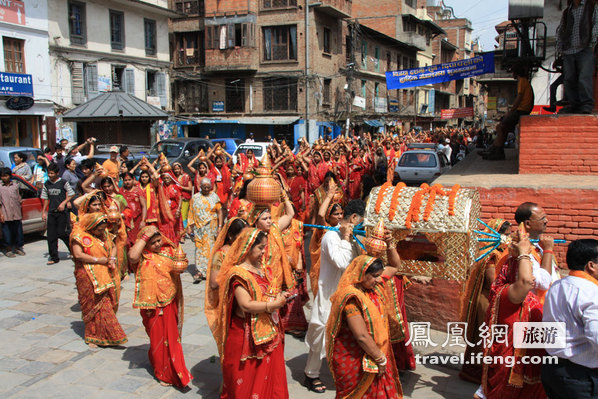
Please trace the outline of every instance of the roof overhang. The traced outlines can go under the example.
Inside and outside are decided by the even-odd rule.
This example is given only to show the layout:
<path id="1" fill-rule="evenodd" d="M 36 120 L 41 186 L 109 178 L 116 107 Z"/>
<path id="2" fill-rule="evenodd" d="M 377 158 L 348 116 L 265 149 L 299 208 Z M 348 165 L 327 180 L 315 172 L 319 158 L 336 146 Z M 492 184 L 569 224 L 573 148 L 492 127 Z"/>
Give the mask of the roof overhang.
<path id="1" fill-rule="evenodd" d="M 89 122 L 139 121 L 164 120 L 168 119 L 169 115 L 164 111 L 154 106 L 147 103 L 136 97 L 121 91 L 109 91 L 101 94 L 74 108 L 64 113 L 62 116 L 63 121 Z"/>
<path id="2" fill-rule="evenodd" d="M 344 11 L 332 5 L 325 2 L 318 2 L 314 3 L 310 3 L 308 6 L 313 7 L 319 11 L 329 15 L 335 18 L 343 19 L 347 19 L 351 17 L 351 15 Z"/>
<path id="3" fill-rule="evenodd" d="M 418 18 L 416 15 L 409 13 L 405 13 L 407 14 L 402 14 L 403 17 L 411 20 L 417 23 L 422 24 L 426 26 L 431 30 L 433 35 L 444 34 L 446 34 L 446 31 L 441 27 L 432 21 L 431 20 L 423 19 Z"/>
<path id="4" fill-rule="evenodd" d="M 159 5 L 148 3 L 150 2 L 139 0 L 112 0 L 113 2 L 134 7 L 140 9 L 159 15 L 165 16 L 171 18 L 176 18 L 185 17 L 186 14 L 175 11 L 169 8 L 159 6 Z"/>

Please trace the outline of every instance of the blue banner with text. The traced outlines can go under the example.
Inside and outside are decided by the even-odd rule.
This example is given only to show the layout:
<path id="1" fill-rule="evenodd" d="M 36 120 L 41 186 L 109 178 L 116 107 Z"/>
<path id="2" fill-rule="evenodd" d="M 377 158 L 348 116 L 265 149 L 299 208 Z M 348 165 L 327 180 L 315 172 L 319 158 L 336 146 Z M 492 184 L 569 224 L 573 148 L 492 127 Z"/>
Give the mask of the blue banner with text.
<path id="1" fill-rule="evenodd" d="M 21 96 L 26 96 L 33 97 L 33 86 L 32 75 L 28 74 L 18 74 L 12 73 L 0 72 L 0 95 Z"/>
<path id="2" fill-rule="evenodd" d="M 495 72 L 494 53 L 487 53 L 480 56 L 448 63 L 433 65 L 427 67 L 403 70 L 398 71 L 386 72 L 387 90 L 400 89 L 421 86 L 438 83 L 467 78 L 483 74 Z"/>

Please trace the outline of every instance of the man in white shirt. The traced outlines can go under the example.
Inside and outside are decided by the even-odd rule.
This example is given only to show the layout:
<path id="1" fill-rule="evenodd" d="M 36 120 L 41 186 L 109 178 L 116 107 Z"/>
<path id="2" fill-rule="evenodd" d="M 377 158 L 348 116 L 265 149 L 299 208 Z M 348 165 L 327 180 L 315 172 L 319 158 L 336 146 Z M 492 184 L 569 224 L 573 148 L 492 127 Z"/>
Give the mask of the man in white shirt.
<path id="1" fill-rule="evenodd" d="M 344 271 L 355 257 L 359 255 L 360 251 L 358 246 L 352 238 L 353 227 L 362 222 L 365 211 L 365 202 L 361 200 L 351 200 L 344 209 L 344 217 L 339 226 L 339 231 L 329 231 L 323 236 L 321 244 L 320 272 L 318 282 L 318 292 L 315 297 L 308 329 L 305 340 L 309 348 L 309 352 L 305 369 L 306 385 L 310 390 L 322 394 L 326 388 L 319 378 L 322 360 L 326 355 L 325 338 L 327 321 L 330 313 L 331 303 L 330 298 L 336 290 L 341 277 Z"/>
<path id="2" fill-rule="evenodd" d="M 255 142 L 254 137 L 254 133 L 250 132 L 248 138 L 246 138 L 245 143 L 253 143 Z"/>
<path id="3" fill-rule="evenodd" d="M 543 322 L 564 322 L 566 326 L 566 343 L 564 348 L 546 348 L 549 354 L 558 357 L 558 364 L 543 364 L 542 369 L 542 382 L 547 395 L 552 399 L 597 398 L 598 392 L 598 240 L 590 239 L 572 241 L 568 248 L 566 258 L 570 273 L 567 277 L 554 283 L 547 293 L 543 311 Z"/>

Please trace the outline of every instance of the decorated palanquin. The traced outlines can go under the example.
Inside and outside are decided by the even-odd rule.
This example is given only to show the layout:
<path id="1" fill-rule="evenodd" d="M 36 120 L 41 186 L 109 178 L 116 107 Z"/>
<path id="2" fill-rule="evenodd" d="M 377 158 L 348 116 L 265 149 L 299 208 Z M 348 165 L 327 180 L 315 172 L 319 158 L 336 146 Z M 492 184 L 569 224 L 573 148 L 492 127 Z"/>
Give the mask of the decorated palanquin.
<path id="1" fill-rule="evenodd" d="M 372 190 L 367 203 L 364 224 L 369 236 L 381 218 L 386 228 L 392 231 L 402 262 L 400 273 L 406 275 L 425 276 L 437 278 L 462 281 L 466 279 L 469 269 L 474 263 L 479 247 L 475 230 L 481 213 L 479 194 L 476 190 L 461 188 L 457 185 L 452 187 L 443 187 L 439 185 L 430 186 L 423 184 L 419 187 L 407 187 L 402 183 L 395 185 L 387 183 Z"/>

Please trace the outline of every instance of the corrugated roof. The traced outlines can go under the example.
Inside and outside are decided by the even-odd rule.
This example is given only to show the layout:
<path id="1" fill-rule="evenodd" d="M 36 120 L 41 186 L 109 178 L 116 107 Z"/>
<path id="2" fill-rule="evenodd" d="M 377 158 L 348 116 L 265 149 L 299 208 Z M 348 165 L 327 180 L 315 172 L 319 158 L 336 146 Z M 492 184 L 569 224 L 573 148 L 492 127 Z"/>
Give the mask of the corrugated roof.
<path id="1" fill-rule="evenodd" d="M 128 120 L 157 120 L 168 119 L 168 114 L 160 109 L 149 104 L 136 97 L 121 91 L 110 91 L 97 96 L 86 102 L 70 110 L 63 114 L 63 120 L 68 121 L 114 121 L 115 119 Z"/>

